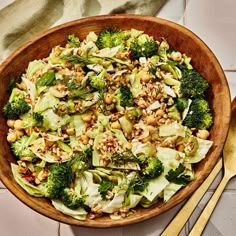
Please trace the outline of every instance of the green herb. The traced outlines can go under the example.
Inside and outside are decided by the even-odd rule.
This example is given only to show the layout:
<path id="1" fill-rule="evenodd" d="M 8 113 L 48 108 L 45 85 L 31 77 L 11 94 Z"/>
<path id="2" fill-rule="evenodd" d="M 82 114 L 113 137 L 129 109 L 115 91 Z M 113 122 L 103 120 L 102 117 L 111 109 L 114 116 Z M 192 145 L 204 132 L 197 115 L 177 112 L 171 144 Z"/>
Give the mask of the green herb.
<path id="1" fill-rule="evenodd" d="M 130 183 L 129 188 L 132 192 L 139 193 L 143 192 L 147 186 L 148 184 L 148 180 L 144 178 L 140 177 L 141 178 L 136 178 L 132 179 Z"/>
<path id="2" fill-rule="evenodd" d="M 55 72 L 54 70 L 49 70 L 49 71 L 42 75 L 42 77 L 37 80 L 36 83 L 37 86 L 51 86 L 55 85 L 56 81 Z"/>
<path id="3" fill-rule="evenodd" d="M 188 175 L 180 175 L 184 172 L 185 168 L 183 164 L 179 164 L 179 165 L 174 171 L 173 169 L 169 170 L 168 174 L 166 175 L 166 179 L 170 182 L 171 182 L 181 185 L 186 185 L 190 180 L 190 176 Z"/>
<path id="4" fill-rule="evenodd" d="M 103 200 L 107 199 L 106 198 L 107 193 L 110 189 L 110 191 L 114 188 L 115 184 L 116 183 L 112 182 L 105 178 L 104 177 L 100 183 L 98 190 L 99 191 L 101 195 Z"/>
<path id="5" fill-rule="evenodd" d="M 60 57 L 62 59 L 75 64 L 93 64 L 93 62 L 89 59 L 88 58 L 76 55 L 64 55 Z"/>
<path id="6" fill-rule="evenodd" d="M 81 85 L 82 84 L 76 83 L 74 79 L 72 79 L 68 81 L 66 85 L 68 90 L 70 91 L 69 97 L 74 98 L 79 98 L 83 99 L 89 94 L 89 90 Z"/>
<path id="7" fill-rule="evenodd" d="M 113 154 L 111 157 L 111 162 L 116 165 L 121 165 L 125 163 L 132 162 L 137 162 L 137 157 L 133 154 L 131 150 L 127 149 L 125 151 L 118 153 Z"/>

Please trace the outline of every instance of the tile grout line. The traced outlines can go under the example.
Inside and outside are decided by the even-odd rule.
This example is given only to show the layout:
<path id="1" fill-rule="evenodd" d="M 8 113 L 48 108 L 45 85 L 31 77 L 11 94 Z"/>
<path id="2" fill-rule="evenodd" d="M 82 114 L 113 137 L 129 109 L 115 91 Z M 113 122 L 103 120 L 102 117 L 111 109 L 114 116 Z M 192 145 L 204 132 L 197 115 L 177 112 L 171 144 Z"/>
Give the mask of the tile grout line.
<path id="1" fill-rule="evenodd" d="M 187 25 L 186 24 L 186 13 L 187 1 L 189 0 L 184 0 L 184 8 L 183 21 L 183 26 Z"/>
<path id="2" fill-rule="evenodd" d="M 230 72 L 235 73 L 236 71 L 236 69 L 224 69 L 224 72 Z"/>
<path id="3" fill-rule="evenodd" d="M 61 224 L 62 223 L 58 222 L 58 236 L 61 236 Z"/>

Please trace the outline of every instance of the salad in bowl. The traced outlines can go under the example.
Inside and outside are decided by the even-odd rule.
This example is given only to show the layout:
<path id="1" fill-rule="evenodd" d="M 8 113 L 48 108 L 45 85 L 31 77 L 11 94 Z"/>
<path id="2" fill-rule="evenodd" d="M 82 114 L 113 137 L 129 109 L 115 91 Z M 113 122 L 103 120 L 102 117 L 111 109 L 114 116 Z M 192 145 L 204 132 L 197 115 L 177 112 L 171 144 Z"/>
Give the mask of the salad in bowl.
<path id="1" fill-rule="evenodd" d="M 209 138 L 210 134 L 209 130 L 213 123 L 213 116 L 206 95 L 210 83 L 191 65 L 191 58 L 183 52 L 178 51 L 171 47 L 165 38 L 158 40 L 138 29 L 123 30 L 107 28 L 99 33 L 91 32 L 82 40 L 75 34 L 68 34 L 66 45 L 55 45 L 47 57 L 30 62 L 22 75 L 12 80 L 8 88 L 10 93 L 9 100 L 2 109 L 7 121 L 8 131 L 7 140 L 17 160 L 16 164 L 11 164 L 12 173 L 16 182 L 29 194 L 36 197 L 47 197 L 56 209 L 79 220 L 94 219 L 108 213 L 113 221 L 135 214 L 136 206 L 149 208 L 159 201 L 167 202 L 175 193 L 195 178 L 193 165 L 205 158 L 213 143 Z"/>

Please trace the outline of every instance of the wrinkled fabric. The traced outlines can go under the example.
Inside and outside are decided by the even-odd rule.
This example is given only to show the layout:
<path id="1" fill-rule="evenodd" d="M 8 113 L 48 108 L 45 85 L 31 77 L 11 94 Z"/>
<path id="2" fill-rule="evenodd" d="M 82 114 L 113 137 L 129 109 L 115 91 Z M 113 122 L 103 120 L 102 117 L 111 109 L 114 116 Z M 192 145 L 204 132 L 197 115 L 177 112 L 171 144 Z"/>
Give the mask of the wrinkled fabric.
<path id="1" fill-rule="evenodd" d="M 0 38 L 0 62 L 2 62 L 6 57 L 23 43 L 28 40 L 33 36 L 49 28 L 66 22 L 89 16 L 112 14 L 120 14 L 125 13 L 155 16 L 160 7 L 164 4 L 165 0 L 112 0 L 45 0 L 36 1 L 34 0 L 15 0 L 13 3 L 4 8 L 0 12 L 0 27 L 1 31 Z"/>

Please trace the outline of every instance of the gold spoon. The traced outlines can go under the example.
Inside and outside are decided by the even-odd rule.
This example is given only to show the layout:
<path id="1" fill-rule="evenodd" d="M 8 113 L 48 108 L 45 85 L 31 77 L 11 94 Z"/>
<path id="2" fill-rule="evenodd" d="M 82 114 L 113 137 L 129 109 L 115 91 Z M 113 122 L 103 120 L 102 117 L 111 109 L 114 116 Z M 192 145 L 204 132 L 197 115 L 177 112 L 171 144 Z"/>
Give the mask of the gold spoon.
<path id="1" fill-rule="evenodd" d="M 225 175 L 222 180 L 223 184 L 221 184 L 221 188 L 222 189 L 218 190 L 217 197 L 213 195 L 210 201 L 212 200 L 216 201 L 213 204 L 209 202 L 209 206 L 207 205 L 205 209 L 193 228 L 189 235 L 200 235 L 204 229 L 213 211 L 215 206 L 225 187 L 228 182 L 236 173 L 236 152 L 232 156 L 232 150 L 234 150 L 236 146 L 236 140 L 232 142 L 232 136 L 235 131 L 236 127 L 236 118 L 234 122 L 233 119 L 231 121 L 229 135 L 226 142 L 224 149 L 224 155 Z M 162 236 L 178 235 L 188 220 L 192 213 L 211 184 L 223 166 L 221 157 L 217 164 L 207 178 L 197 190 L 193 194 L 166 228 L 161 235 Z M 232 117 L 236 116 L 236 98 L 233 99 L 232 106 Z M 232 161 L 232 158 L 234 162 L 234 172 L 226 170 L 232 164 L 227 164 Z M 236 138 L 236 134 L 234 137 Z M 211 207 L 211 209 L 207 208 Z"/>

